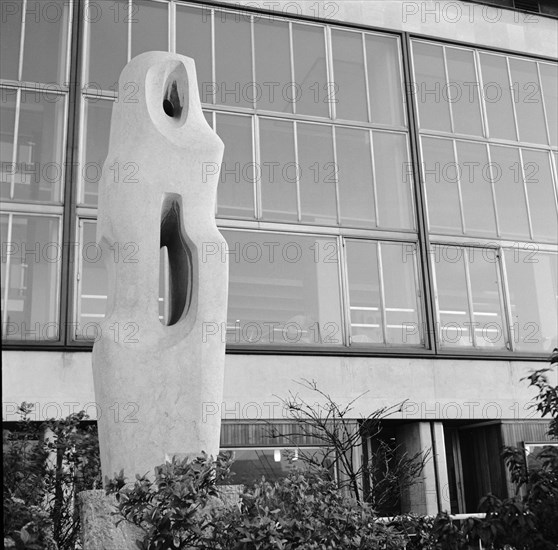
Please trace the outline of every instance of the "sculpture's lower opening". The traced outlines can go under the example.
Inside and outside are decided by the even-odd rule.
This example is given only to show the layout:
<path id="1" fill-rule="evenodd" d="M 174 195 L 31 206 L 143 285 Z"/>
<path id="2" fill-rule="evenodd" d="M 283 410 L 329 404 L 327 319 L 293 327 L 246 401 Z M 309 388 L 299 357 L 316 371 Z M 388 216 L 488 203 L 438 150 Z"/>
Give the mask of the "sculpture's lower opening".
<path id="1" fill-rule="evenodd" d="M 179 194 L 169 193 L 164 195 L 161 214 L 160 247 L 166 249 L 168 261 L 168 268 L 160 270 L 160 275 L 166 278 L 159 286 L 164 289 L 165 313 L 162 317 L 161 322 L 169 326 L 175 324 L 188 313 L 192 298 L 192 284 L 193 270 L 192 253 L 187 244 L 181 221 L 182 200 Z"/>

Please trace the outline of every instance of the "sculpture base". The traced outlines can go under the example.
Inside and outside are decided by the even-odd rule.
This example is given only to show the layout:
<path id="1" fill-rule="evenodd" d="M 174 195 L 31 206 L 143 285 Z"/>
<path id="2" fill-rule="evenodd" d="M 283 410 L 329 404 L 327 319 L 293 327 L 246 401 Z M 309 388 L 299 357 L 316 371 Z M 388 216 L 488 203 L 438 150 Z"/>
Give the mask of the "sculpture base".
<path id="1" fill-rule="evenodd" d="M 138 550 L 136 540 L 143 540 L 144 534 L 141 529 L 125 521 L 118 521 L 122 517 L 116 514 L 117 510 L 116 499 L 114 495 L 106 495 L 105 490 L 90 490 L 81 492 L 78 497 L 80 506 L 82 541 L 83 550 Z"/>
<path id="2" fill-rule="evenodd" d="M 119 521 L 123 518 L 117 514 L 117 504 L 115 495 L 106 495 L 105 490 L 91 490 L 81 492 L 78 497 L 81 517 L 82 546 L 83 550 L 138 550 L 136 540 L 143 540 L 145 534 L 140 528 L 125 521 Z M 238 506 L 240 502 L 240 495 L 243 485 L 223 485 L 218 487 L 219 498 L 212 497 L 202 512 L 209 514 L 213 508 Z"/>

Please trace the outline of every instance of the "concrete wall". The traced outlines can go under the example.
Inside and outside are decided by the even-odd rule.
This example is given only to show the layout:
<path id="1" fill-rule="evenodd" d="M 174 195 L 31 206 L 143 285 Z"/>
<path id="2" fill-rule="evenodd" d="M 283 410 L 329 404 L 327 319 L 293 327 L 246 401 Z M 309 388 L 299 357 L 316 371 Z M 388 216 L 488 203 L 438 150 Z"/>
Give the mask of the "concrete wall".
<path id="1" fill-rule="evenodd" d="M 526 407 L 534 394 L 521 379 L 545 363 L 533 362 L 443 359 L 246 355 L 226 356 L 224 403 L 203 403 L 206 418 L 218 414 L 229 420 L 284 418 L 280 398 L 287 396 L 289 391 L 297 392 L 309 402 L 318 402 L 316 395 L 294 382 L 303 378 L 316 380 L 319 387 L 341 403 L 365 394 L 354 404 L 355 417 L 368 414 L 377 408 L 409 400 L 394 418 L 419 419 L 511 419 L 532 417 L 533 412 Z M 15 406 L 23 401 L 38 403 L 38 418 L 66 415 L 85 407 L 93 419 L 97 413 L 94 399 L 90 352 L 56 352 L 4 351 L 2 355 L 3 401 L 3 419 L 15 420 Z M 117 421 L 133 420 L 138 403 L 115 403 L 106 414 L 114 415 Z"/>
<path id="2" fill-rule="evenodd" d="M 281 0 L 223 0 L 235 6 L 247 6 L 282 14 L 302 15 L 310 17 L 317 17 L 327 20 L 388 29 L 474 44 L 481 46 L 514 50 L 528 54 L 556 57 L 558 53 L 558 20 L 550 18 L 501 8 L 451 0 L 433 1 L 375 0 L 360 1 L 344 0 L 331 1 L 299 0 L 295 1 Z"/>

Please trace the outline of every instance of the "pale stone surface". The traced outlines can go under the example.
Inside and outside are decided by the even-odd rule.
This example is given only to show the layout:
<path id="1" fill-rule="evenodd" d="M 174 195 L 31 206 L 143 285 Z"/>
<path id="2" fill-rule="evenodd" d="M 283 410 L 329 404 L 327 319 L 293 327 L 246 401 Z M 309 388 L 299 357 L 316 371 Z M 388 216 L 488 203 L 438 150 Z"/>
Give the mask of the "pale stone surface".
<path id="1" fill-rule="evenodd" d="M 136 473 L 144 474 L 174 455 L 217 454 L 219 449 L 220 416 L 203 417 L 204 404 L 222 401 L 225 341 L 218 335 L 207 334 L 207 327 L 226 322 L 228 271 L 225 254 L 211 254 L 215 250 L 226 250 L 226 242 L 217 229 L 214 216 L 219 169 L 225 147 L 206 121 L 201 109 L 193 60 L 180 55 L 149 51 L 133 59 L 122 71 L 119 82 L 119 101 L 114 104 L 109 149 L 100 184 L 97 235 L 108 276 L 108 304 L 99 339 L 93 348 L 93 372 L 103 475 L 111 477 L 122 469 L 129 481 Z M 168 248 L 169 272 L 168 327 L 159 321 L 159 276 L 160 250 L 164 245 Z"/>
<path id="2" fill-rule="evenodd" d="M 125 521 L 119 521 L 120 516 L 116 515 L 116 500 L 114 495 L 107 496 L 103 490 L 92 490 L 79 493 L 79 500 L 81 520 L 83 550 L 137 550 L 136 540 L 143 540 L 144 534 L 141 529 Z"/>

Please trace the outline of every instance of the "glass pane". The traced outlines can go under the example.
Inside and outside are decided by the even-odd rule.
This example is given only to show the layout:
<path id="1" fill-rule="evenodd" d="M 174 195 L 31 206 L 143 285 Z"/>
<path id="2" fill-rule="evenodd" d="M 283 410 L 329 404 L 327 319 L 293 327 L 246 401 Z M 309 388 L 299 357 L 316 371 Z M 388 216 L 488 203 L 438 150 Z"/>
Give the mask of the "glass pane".
<path id="1" fill-rule="evenodd" d="M 17 161 L 17 172 L 15 176 L 15 184 L 14 199 L 25 201 L 42 201 L 57 202 L 61 201 L 61 191 L 64 174 L 64 130 L 65 96 L 44 92 L 34 92 L 21 90 L 21 111 L 19 117 Z"/>
<path id="2" fill-rule="evenodd" d="M 467 255 L 471 283 L 473 314 L 473 327 L 475 334 L 477 347 L 505 349 L 506 340 L 506 329 L 502 313 L 502 305 L 498 272 L 498 257 L 495 250 L 486 248 L 480 249 L 468 248 Z"/>
<path id="3" fill-rule="evenodd" d="M 397 38 L 374 35 L 366 35 L 366 48 L 371 114 L 372 122 L 376 123 L 405 126 L 404 103 L 402 92 L 400 65 L 400 55 Z"/>
<path id="4" fill-rule="evenodd" d="M 215 11 L 215 47 L 216 79 L 216 103 L 245 107 L 252 107 L 254 99 L 252 68 L 251 35 L 250 17 L 245 14 L 220 11 Z"/>
<path id="5" fill-rule="evenodd" d="M 298 448 L 279 448 L 243 449 L 236 448 L 229 451 L 222 449 L 222 452 L 230 453 L 234 459 L 231 470 L 234 475 L 234 483 L 250 486 L 265 477 L 266 481 L 273 482 L 285 477 L 294 472 L 311 470 L 311 464 L 321 464 L 326 465 L 331 462 L 331 450 L 304 447 Z M 243 427 L 250 429 L 251 427 L 244 424 Z M 333 474 L 333 468 L 330 469 Z"/>
<path id="6" fill-rule="evenodd" d="M 6 279 L 6 266 L 8 255 L 8 247 L 10 216 L 7 214 L 0 214 L 0 237 L 2 244 L 0 268 L 1 269 L 0 280 L 2 287 L 2 291 L 0 296 L 1 302 L 1 311 L 5 312 L 4 294 L 3 290 Z M 4 329 L 2 327 L 2 337 L 3 337 Z M 2 318 L 2 326 L 4 325 Z"/>
<path id="7" fill-rule="evenodd" d="M 105 264 L 102 260 L 102 252 L 96 241 L 96 221 L 83 221 L 82 226 L 80 279 L 79 308 L 75 337 L 79 339 L 89 339 L 94 340 L 100 338 L 100 324 L 105 316 L 107 301 L 107 284 Z"/>
<path id="8" fill-rule="evenodd" d="M 518 149 L 510 147 L 491 146 L 491 166 L 495 192 L 499 226 L 502 237 L 520 238 L 526 240 L 530 239 L 527 213 L 519 153 Z"/>
<path id="9" fill-rule="evenodd" d="M 523 60 L 515 58 L 509 60 L 517 119 L 520 140 L 525 142 L 536 143 L 547 143 L 547 139 L 542 100 L 541 88 L 538 77 L 537 64 L 535 61 Z"/>
<path id="10" fill-rule="evenodd" d="M 485 103 L 488 120 L 489 130 L 489 136 L 493 138 L 499 138 L 511 140 L 517 139 L 514 121 L 514 117 L 509 78 L 506 59 L 504 56 L 481 53 L 480 55 L 483 85 L 483 96 Z"/>
<path id="11" fill-rule="evenodd" d="M 381 304 L 378 261 L 377 256 L 377 242 L 346 240 L 346 250 L 350 306 L 351 344 L 366 343 L 384 344 L 382 325 Z"/>
<path id="12" fill-rule="evenodd" d="M 88 71 L 85 78 L 88 86 L 98 89 L 117 90 L 118 79 L 121 71 L 127 63 L 128 25 L 130 18 L 127 0 L 116 0 L 101 4 L 96 2 L 90 3 L 89 12 L 86 20 L 89 26 Z"/>
<path id="13" fill-rule="evenodd" d="M 228 242 L 229 274 L 229 296 L 227 330 L 227 342 L 239 344 L 304 345 L 340 345 L 342 341 L 337 245 L 334 239 L 306 236 L 266 233 L 221 231 Z"/>
<path id="14" fill-rule="evenodd" d="M 548 152 L 527 149 L 523 149 L 523 166 L 534 236 L 535 240 L 558 242 L 558 216 L 556 205 L 555 187 L 552 178 L 550 163 L 550 157 Z"/>
<path id="15" fill-rule="evenodd" d="M 263 214 L 265 220 L 298 221 L 297 198 L 297 183 L 298 167 L 295 161 L 295 149 L 293 123 L 284 121 L 265 119 L 260 119 L 260 141 L 261 145 L 260 156 L 261 162 L 260 166 Z"/>
<path id="16" fill-rule="evenodd" d="M 233 217 L 254 218 L 254 183 L 256 177 L 252 151 L 252 117 L 221 114 L 217 113 L 217 130 L 219 137 L 223 140 L 225 147 L 224 155 L 220 173 L 220 180 L 218 188 L 218 215 L 224 217 Z"/>
<path id="17" fill-rule="evenodd" d="M 419 42 L 414 42 L 413 47 L 413 59 L 415 75 L 415 85 L 414 92 L 419 111 L 420 128 L 450 132 L 451 128 L 449 105 L 447 99 L 447 89 L 443 55 L 443 47 Z"/>
<path id="18" fill-rule="evenodd" d="M 261 109 L 292 113 L 293 109 L 294 97 L 291 84 L 292 80 L 290 61 L 290 43 L 288 22 L 274 19 L 257 18 L 254 22 L 256 85 L 256 92 L 257 108 Z"/>
<path id="19" fill-rule="evenodd" d="M 132 50 L 131 54 L 132 58 L 144 52 L 151 51 L 168 51 L 168 5 L 164 3 L 153 2 L 152 0 L 133 0 L 132 25 Z"/>
<path id="20" fill-rule="evenodd" d="M 5 199 L 10 198 L 10 192 L 11 182 L 14 176 L 15 168 L 13 165 L 13 148 L 16 106 L 16 99 L 17 91 L 14 89 L 0 88 L 1 97 L 2 113 L 0 117 L 0 160 L 1 166 L 0 179 L 0 198 Z"/>
<path id="21" fill-rule="evenodd" d="M 539 252 L 534 245 L 532 250 L 521 250 L 517 248 L 505 251 L 505 257 L 511 306 L 511 318 L 514 347 L 519 351 L 544 352 L 549 353 L 557 346 L 558 322 L 558 256 L 554 254 Z"/>
<path id="22" fill-rule="evenodd" d="M 10 9 L 8 9 L 6 3 L 2 11 L 2 16 L 0 19 L 0 78 L 14 80 L 18 80 L 18 72 L 20 45 L 23 5 L 23 0 L 17 0 L 10 3 Z"/>
<path id="23" fill-rule="evenodd" d="M 213 91 L 211 59 L 211 11 L 206 8 L 199 9 L 187 6 L 176 4 L 176 52 L 194 59 L 196 67 L 200 97 L 202 102 L 213 103 Z"/>
<path id="24" fill-rule="evenodd" d="M 416 345 L 421 344 L 422 336 L 422 329 L 420 321 L 420 316 L 417 310 L 417 300 L 418 290 L 416 285 L 415 268 L 417 257 L 416 245 L 412 243 L 381 243 L 381 255 L 384 286 L 384 303 L 386 314 L 386 332 L 388 344 Z"/>
<path id="25" fill-rule="evenodd" d="M 471 327 L 471 313 L 469 309 L 467 294 L 467 286 L 465 266 L 465 252 L 463 248 L 450 246 L 434 246 L 432 256 L 434 266 L 436 285 L 436 295 L 439 317 L 439 339 L 442 347 L 473 346 Z"/>
<path id="26" fill-rule="evenodd" d="M 48 340 L 58 340 L 59 334 L 58 314 L 59 298 L 59 268 L 61 264 L 62 248 L 59 239 L 59 218 L 43 216 L 27 216 L 13 214 L 12 219 L 11 238 L 8 242 L 7 225 L 5 220 L 2 229 L 2 238 L 7 240 L 5 257 L 3 253 L 2 263 L 6 263 L 2 280 L 2 299 L 5 295 L 5 285 L 8 285 L 7 304 L 2 303 L 3 317 L 2 329 L 4 338 L 8 340 L 23 340 L 28 342 Z"/>
<path id="27" fill-rule="evenodd" d="M 453 115 L 454 129 L 456 133 L 479 135 L 483 133 L 479 102 L 479 93 L 473 53 L 472 51 L 447 47 L 446 50 L 449 86 L 447 93 L 450 102 Z"/>
<path id="28" fill-rule="evenodd" d="M 337 225 L 336 198 L 335 182 L 336 178 L 336 167 L 334 162 L 331 126 L 298 123 L 298 158 L 300 174 L 300 192 L 302 215 L 302 221 L 309 223 L 332 225 Z"/>
<path id="29" fill-rule="evenodd" d="M 374 187 L 371 158 L 370 135 L 369 131 L 356 129 L 338 128 L 336 132 L 336 145 L 339 187 L 339 193 L 341 220 L 342 225 L 358 227 L 376 227 Z"/>
<path id="30" fill-rule="evenodd" d="M 424 181 L 426 185 L 429 226 L 432 231 L 438 231 L 444 233 L 462 233 L 462 228 L 460 211 L 457 166 L 454 157 L 452 140 L 428 138 L 422 138 L 423 164 Z"/>
<path id="31" fill-rule="evenodd" d="M 68 38 L 69 2 L 65 0 L 54 0 L 47 2 L 40 0 L 28 0 L 26 10 L 25 33 L 22 80 L 46 83 L 56 83 L 63 84 L 66 80 L 66 73 Z"/>
<path id="32" fill-rule="evenodd" d="M 550 137 L 550 143 L 554 146 L 558 146 L 558 64 L 539 63 L 543 91 L 543 95 L 547 121 Z"/>
<path id="33" fill-rule="evenodd" d="M 110 129 L 110 124 L 113 101 L 91 100 L 85 99 L 84 117 L 85 123 L 83 128 L 84 134 L 84 150 L 82 154 L 82 165 L 80 172 L 83 189 L 82 202 L 88 205 L 96 205 L 98 198 L 98 183 L 102 172 L 102 168 L 108 152 Z"/>
<path id="34" fill-rule="evenodd" d="M 465 229 L 466 234 L 496 237 L 496 227 L 494 203 L 491 186 L 490 173 L 488 166 L 488 159 L 486 145 L 475 142 L 456 141 L 463 210 Z"/>
<path id="35" fill-rule="evenodd" d="M 406 135 L 397 133 L 381 132 L 373 131 L 373 145 L 375 169 L 375 180 L 378 204 L 378 225 L 383 228 L 410 230 L 415 228 L 413 215 L 412 180 L 410 159 L 408 158 Z"/>
<path id="36" fill-rule="evenodd" d="M 337 118 L 364 121 L 368 120 L 366 96 L 366 90 L 362 35 L 358 33 L 332 30 L 333 62 L 335 87 L 336 111 Z"/>
<path id="37" fill-rule="evenodd" d="M 300 114 L 329 117 L 329 103 L 332 99 L 332 90 L 328 88 L 325 50 L 324 27 L 296 24 L 292 25 L 293 32 L 296 112 Z"/>

